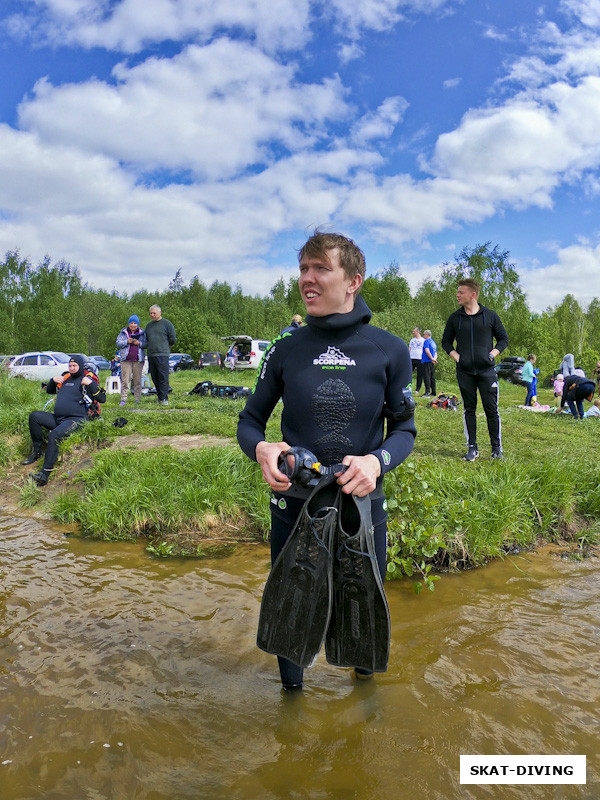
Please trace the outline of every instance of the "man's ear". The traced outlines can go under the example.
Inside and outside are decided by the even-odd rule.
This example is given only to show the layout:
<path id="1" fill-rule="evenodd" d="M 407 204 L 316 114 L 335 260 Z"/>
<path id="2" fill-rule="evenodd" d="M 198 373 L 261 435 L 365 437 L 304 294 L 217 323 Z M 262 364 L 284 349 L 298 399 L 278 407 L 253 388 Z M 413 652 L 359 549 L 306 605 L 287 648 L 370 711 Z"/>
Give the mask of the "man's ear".
<path id="1" fill-rule="evenodd" d="M 360 288 L 363 282 L 363 277 L 357 272 L 352 279 L 348 287 L 348 292 L 353 294 L 357 292 Z"/>

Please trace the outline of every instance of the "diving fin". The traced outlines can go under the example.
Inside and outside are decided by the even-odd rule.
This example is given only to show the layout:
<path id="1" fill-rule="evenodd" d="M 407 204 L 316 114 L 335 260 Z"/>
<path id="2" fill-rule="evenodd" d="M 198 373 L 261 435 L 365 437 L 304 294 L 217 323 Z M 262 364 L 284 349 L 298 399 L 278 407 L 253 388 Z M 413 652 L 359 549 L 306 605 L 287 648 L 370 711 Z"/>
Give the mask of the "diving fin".
<path id="1" fill-rule="evenodd" d="M 337 523 L 338 510 L 337 503 L 338 487 L 333 476 L 329 476 L 315 488 L 304 505 L 288 539 L 273 565 L 265 586 L 261 604 L 257 638 L 257 646 L 264 651 L 284 657 L 303 668 L 313 663 L 322 645 L 330 616 L 332 599 L 331 562 L 331 542 Z"/>
<path id="2" fill-rule="evenodd" d="M 389 609 L 376 558 L 370 498 L 339 493 L 339 516 L 332 545 L 333 563 L 332 567 L 333 599 L 331 616 L 325 642 L 327 661 L 334 666 L 353 667 L 376 672 L 386 672 L 389 656 L 391 628 Z"/>

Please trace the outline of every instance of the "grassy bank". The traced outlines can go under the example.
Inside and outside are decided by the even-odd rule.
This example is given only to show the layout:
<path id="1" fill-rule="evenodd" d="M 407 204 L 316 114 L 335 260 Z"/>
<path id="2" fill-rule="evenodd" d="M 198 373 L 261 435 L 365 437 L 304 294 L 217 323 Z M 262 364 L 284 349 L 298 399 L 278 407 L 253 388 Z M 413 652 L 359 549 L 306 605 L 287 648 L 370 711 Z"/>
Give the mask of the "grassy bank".
<path id="1" fill-rule="evenodd" d="M 580 554 L 600 540 L 600 468 L 593 457 L 600 430 L 599 420 L 574 421 L 570 417 L 537 414 L 516 408 L 524 398 L 524 389 L 501 384 L 501 410 L 505 460 L 491 461 L 484 416 L 479 417 L 481 457 L 472 464 L 460 460 L 465 448 L 461 410 L 457 413 L 432 410 L 421 397 L 417 413 L 418 440 L 411 460 L 385 478 L 390 515 L 389 577 L 412 576 L 417 586 L 433 587 L 433 571 L 477 566 L 504 553 L 533 546 L 539 538 L 568 538 Z M 155 398 L 144 399 L 139 409 L 118 407 L 119 395 L 110 396 L 101 421 L 90 423 L 65 443 L 62 471 L 82 448 L 100 448 L 114 438 L 134 434 L 145 437 L 203 434 L 231 438 L 232 446 L 195 448 L 183 453 L 166 446 L 143 452 L 133 446 L 124 450 L 98 449 L 89 468 L 80 472 L 50 504 L 55 519 L 78 522 L 85 535 L 110 539 L 148 538 L 150 551 L 163 555 L 197 555 L 247 537 L 264 538 L 267 532 L 269 494 L 257 467 L 242 455 L 232 440 L 242 402 L 186 394 L 201 377 L 223 382 L 224 373 L 206 370 L 173 375 L 169 410 L 158 408 Z M 46 399 L 34 383 L 0 380 L 0 428 L 10 435 L 0 457 L 7 470 L 28 448 L 26 414 Z M 42 501 L 46 495 L 23 480 L 22 501 L 30 504 Z M 120 430 L 111 426 L 116 416 L 126 416 L 129 424 Z M 277 439 L 278 411 L 270 425 L 269 438 Z M 554 401 L 549 390 L 540 391 L 540 403 Z M 236 375 L 236 382 L 248 384 L 250 375 Z M 448 383 L 439 388 L 457 392 L 456 387 Z"/>

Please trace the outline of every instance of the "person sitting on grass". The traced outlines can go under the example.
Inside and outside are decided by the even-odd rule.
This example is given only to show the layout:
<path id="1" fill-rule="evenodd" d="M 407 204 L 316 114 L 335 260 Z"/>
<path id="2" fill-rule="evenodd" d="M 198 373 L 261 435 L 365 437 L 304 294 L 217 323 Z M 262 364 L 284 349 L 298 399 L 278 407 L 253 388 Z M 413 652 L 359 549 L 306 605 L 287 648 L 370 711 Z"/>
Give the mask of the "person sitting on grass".
<path id="1" fill-rule="evenodd" d="M 596 418 L 600 418 L 600 399 L 596 398 L 593 402 L 590 408 L 585 412 L 584 417 L 589 418 L 593 417 Z"/>
<path id="2" fill-rule="evenodd" d="M 595 390 L 595 386 L 594 382 L 587 378 L 583 378 L 576 375 L 569 375 L 565 380 L 563 395 L 561 401 L 561 411 L 567 403 L 574 419 L 583 419 L 584 415 L 583 408 L 583 399 L 592 402 Z"/>
<path id="3" fill-rule="evenodd" d="M 53 413 L 42 411 L 32 411 L 29 416 L 29 428 L 33 445 L 33 450 L 30 456 L 21 463 L 25 465 L 32 464 L 41 458 L 42 452 L 43 429 L 50 430 L 43 466 L 39 472 L 29 475 L 40 486 L 46 485 L 59 453 L 58 444 L 70 435 L 88 419 L 88 412 L 84 392 L 94 401 L 104 403 L 106 399 L 105 392 L 93 378 L 85 374 L 83 357 L 74 354 L 69 361 L 69 375 L 60 375 L 51 379 L 46 388 L 47 393 L 57 395 Z"/>

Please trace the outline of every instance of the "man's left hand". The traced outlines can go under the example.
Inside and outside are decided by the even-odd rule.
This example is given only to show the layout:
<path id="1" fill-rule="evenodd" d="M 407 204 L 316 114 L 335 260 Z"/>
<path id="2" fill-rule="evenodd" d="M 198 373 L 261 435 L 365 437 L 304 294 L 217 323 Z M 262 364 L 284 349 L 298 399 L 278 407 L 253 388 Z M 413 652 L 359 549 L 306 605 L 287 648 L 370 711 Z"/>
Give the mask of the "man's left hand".
<path id="1" fill-rule="evenodd" d="M 381 473 L 381 466 L 379 461 L 372 453 L 364 456 L 347 456 L 343 459 L 342 463 L 348 467 L 345 472 L 336 474 L 338 484 L 342 485 L 342 492 L 349 494 L 353 494 L 359 497 L 365 496 L 375 490 L 377 479 Z"/>
<path id="2" fill-rule="evenodd" d="M 81 384 L 85 386 L 89 385 L 92 383 L 92 379 L 87 376 L 86 376 L 81 380 Z"/>

